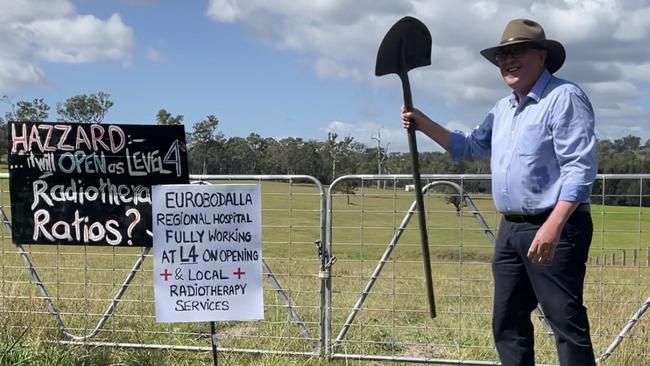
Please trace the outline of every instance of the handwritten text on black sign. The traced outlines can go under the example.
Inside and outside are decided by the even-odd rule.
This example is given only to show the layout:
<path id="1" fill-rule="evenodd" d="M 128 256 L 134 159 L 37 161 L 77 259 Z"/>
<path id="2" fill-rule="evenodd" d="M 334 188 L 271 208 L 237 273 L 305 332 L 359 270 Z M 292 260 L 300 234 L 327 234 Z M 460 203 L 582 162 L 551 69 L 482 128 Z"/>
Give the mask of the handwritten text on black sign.
<path id="1" fill-rule="evenodd" d="M 124 125 L 27 122 L 11 122 L 8 127 L 9 137 L 9 159 L 13 240 L 18 243 L 55 244 L 85 244 L 151 246 L 151 186 L 155 184 L 188 184 L 187 158 L 183 126 Z"/>

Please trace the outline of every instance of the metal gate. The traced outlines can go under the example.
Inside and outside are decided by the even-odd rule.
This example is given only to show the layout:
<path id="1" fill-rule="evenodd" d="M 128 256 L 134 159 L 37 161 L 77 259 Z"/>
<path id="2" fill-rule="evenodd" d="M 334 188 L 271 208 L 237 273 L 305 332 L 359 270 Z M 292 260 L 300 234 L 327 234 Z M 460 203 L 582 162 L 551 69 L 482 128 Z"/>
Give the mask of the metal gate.
<path id="1" fill-rule="evenodd" d="M 1 262 L 2 293 L 0 309 L 5 327 L 25 329 L 33 336 L 68 343 L 105 346 L 203 351 L 210 351 L 209 324 L 193 323 L 160 324 L 155 322 L 151 257 L 149 248 L 139 248 L 11 244 L 8 193 L 7 173 L 0 177 L 4 229 L 2 233 Z M 325 199 L 322 185 L 314 177 L 297 175 L 226 176 L 205 175 L 190 177 L 197 184 L 213 184 L 243 182 L 260 184 L 262 195 L 263 264 L 265 308 L 265 320 L 253 322 L 220 322 L 218 328 L 219 349 L 225 351 L 311 355 L 319 355 L 323 348 L 323 313 L 320 305 L 324 296 L 322 282 L 318 275 L 322 262 L 319 256 L 324 236 Z"/>
<path id="2" fill-rule="evenodd" d="M 422 177 L 438 316 L 435 320 L 428 317 L 416 220 L 410 220 L 416 213 L 410 175 L 352 175 L 338 178 L 328 189 L 328 244 L 337 261 L 332 273 L 332 286 L 330 355 L 334 358 L 378 360 L 457 365 L 498 365 L 491 333 L 492 281 L 490 262 L 494 235 L 490 227 L 496 227 L 500 216 L 495 211 L 490 194 L 490 177 L 486 175 L 426 175 Z M 591 320 L 594 346 L 600 362 L 606 361 L 619 346 L 620 357 L 613 364 L 641 365 L 650 362 L 647 329 L 637 328 L 638 333 L 630 332 L 650 306 L 650 284 L 642 279 L 650 276 L 650 270 L 639 257 L 634 266 L 589 265 L 585 297 Z M 617 229 L 606 226 L 604 216 L 620 215 L 624 218 L 628 211 L 637 212 L 636 246 L 640 249 L 646 237 L 643 228 L 642 204 L 617 212 L 607 205 L 607 180 L 640 180 L 639 203 L 648 194 L 643 191 L 645 177 L 599 176 L 592 199 L 596 225 L 592 253 L 611 249 Z M 535 311 L 537 360 L 545 364 L 557 364 L 553 334 L 541 311 Z"/>

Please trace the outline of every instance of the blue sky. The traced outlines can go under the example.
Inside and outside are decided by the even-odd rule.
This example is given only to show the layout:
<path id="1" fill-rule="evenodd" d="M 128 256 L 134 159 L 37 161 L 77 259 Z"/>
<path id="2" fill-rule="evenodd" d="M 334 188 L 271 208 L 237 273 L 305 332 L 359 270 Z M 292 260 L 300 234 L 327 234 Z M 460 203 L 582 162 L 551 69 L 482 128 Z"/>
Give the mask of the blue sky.
<path id="1" fill-rule="evenodd" d="M 104 120 L 111 123 L 154 123 L 158 109 L 185 116 L 186 131 L 211 113 L 220 119 L 219 129 L 228 137 L 257 133 L 266 137 L 280 138 L 290 136 L 324 140 L 330 131 L 373 145 L 379 133 L 390 151 L 407 151 L 406 135 L 400 127 L 398 112 L 401 101 L 401 86 L 397 76 L 373 77 L 376 52 L 382 37 L 394 22 L 406 15 L 418 16 L 430 29 L 433 40 L 432 65 L 410 72 L 415 105 L 449 128 L 467 131 L 477 125 L 494 102 L 508 93 L 496 69 L 478 54 L 481 49 L 497 44 L 507 20 L 525 16 L 539 21 L 546 29 L 547 37 L 562 42 L 567 49 L 567 62 L 556 75 L 577 82 L 589 95 L 596 111 L 598 137 L 615 138 L 631 134 L 650 140 L 650 101 L 650 1 L 574 0 L 512 1 L 469 0 L 460 10 L 456 1 L 338 0 L 297 1 L 283 0 L 216 0 L 210 1 L 102 0 L 0 0 L 0 32 L 0 95 L 7 95 L 14 101 L 42 98 L 52 107 L 51 120 L 56 119 L 55 105 L 74 95 L 107 92 L 115 104 Z M 434 144 L 420 137 L 419 150 L 436 150 Z M 1 104 L 0 111 L 3 115 L 9 106 Z"/>

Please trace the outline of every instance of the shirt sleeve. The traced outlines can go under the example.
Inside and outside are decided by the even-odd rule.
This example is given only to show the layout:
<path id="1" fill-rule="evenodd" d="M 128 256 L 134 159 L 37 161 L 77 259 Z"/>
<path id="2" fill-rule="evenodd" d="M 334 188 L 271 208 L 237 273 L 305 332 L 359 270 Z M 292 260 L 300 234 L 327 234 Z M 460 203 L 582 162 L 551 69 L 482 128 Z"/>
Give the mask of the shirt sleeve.
<path id="1" fill-rule="evenodd" d="M 491 145 L 492 129 L 494 117 L 493 109 L 485 118 L 482 123 L 477 126 L 469 135 L 465 135 L 462 131 L 453 131 L 450 137 L 449 150 L 451 158 L 454 163 L 458 163 L 462 160 L 475 160 L 489 156 L 491 152 Z"/>
<path id="2" fill-rule="evenodd" d="M 594 114 L 592 106 L 586 95 L 577 86 L 571 85 L 559 96 L 552 114 L 551 124 L 554 146 L 560 169 L 560 178 L 563 183 L 558 200 L 578 202 L 589 202 L 592 185 L 596 177 L 598 165 L 597 146 L 594 128 Z"/>

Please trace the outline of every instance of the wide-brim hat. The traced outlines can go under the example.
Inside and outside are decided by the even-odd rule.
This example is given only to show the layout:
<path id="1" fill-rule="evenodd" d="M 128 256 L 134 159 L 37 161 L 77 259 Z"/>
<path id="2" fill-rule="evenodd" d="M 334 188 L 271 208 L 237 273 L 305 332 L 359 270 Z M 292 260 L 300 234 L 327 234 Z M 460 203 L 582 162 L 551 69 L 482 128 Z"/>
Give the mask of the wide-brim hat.
<path id="1" fill-rule="evenodd" d="M 546 39 L 545 33 L 541 25 L 534 21 L 527 19 L 514 19 L 508 23 L 502 35 L 500 43 L 498 46 L 487 48 L 479 52 L 492 63 L 497 66 L 496 53 L 500 48 L 511 45 L 523 43 L 530 43 L 542 48 L 547 51 L 546 67 L 551 74 L 557 71 L 563 64 L 566 57 L 566 53 L 562 44 L 554 40 Z"/>

